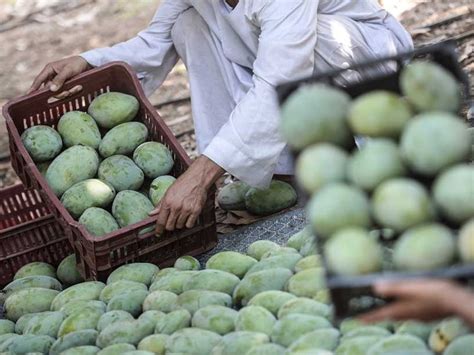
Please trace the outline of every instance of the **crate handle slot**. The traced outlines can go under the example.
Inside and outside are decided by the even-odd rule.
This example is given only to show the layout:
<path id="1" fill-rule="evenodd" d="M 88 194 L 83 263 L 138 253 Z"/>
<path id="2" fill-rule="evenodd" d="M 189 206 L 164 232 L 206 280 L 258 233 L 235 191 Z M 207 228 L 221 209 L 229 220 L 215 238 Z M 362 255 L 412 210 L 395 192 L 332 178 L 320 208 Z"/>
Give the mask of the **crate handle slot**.
<path id="1" fill-rule="evenodd" d="M 75 85 L 75 86 L 69 89 L 70 90 L 65 90 L 58 94 L 50 97 L 49 99 L 48 97 L 47 103 L 50 105 L 57 103 L 57 102 L 65 99 L 82 91 L 83 89 L 82 85 Z"/>

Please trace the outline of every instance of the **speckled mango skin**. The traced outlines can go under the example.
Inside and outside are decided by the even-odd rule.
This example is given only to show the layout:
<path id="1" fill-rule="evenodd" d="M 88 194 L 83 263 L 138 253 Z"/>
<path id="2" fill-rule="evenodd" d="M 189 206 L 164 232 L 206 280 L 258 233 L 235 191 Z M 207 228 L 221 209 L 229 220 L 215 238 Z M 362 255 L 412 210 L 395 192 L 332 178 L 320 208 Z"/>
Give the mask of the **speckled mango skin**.
<path id="1" fill-rule="evenodd" d="M 50 312 L 43 312 L 37 314 L 28 321 L 24 330 L 23 334 L 43 335 L 47 335 L 56 338 L 58 333 L 59 328 L 64 320 L 65 316 L 62 312 L 48 311 Z"/>
<path id="2" fill-rule="evenodd" d="M 214 255 L 207 261 L 206 266 L 207 269 L 215 269 L 225 271 L 235 275 L 240 278 L 244 276 L 251 267 L 257 263 L 257 260 L 251 257 L 237 252 L 231 251 L 224 251 Z"/>
<path id="3" fill-rule="evenodd" d="M 165 145 L 157 142 L 147 142 L 138 146 L 133 153 L 133 159 L 138 166 L 142 169 L 147 177 L 153 179 L 157 177 L 169 174 L 174 164 L 171 152 Z"/>
<path id="4" fill-rule="evenodd" d="M 143 351 L 149 351 L 159 355 L 164 355 L 166 351 L 166 343 L 169 338 L 169 335 L 163 334 L 154 334 L 149 336 L 148 336 L 140 341 L 137 348 Z"/>
<path id="5" fill-rule="evenodd" d="M 152 202 L 145 196 L 138 192 L 129 190 L 125 190 L 118 193 L 112 205 L 112 213 L 119 224 L 122 227 L 137 223 L 149 217 L 149 213 L 154 209 Z"/>
<path id="6" fill-rule="evenodd" d="M 15 273 L 14 280 L 30 276 L 34 276 L 39 275 L 48 276 L 56 279 L 56 274 L 55 270 L 53 266 L 47 263 L 43 262 L 32 262 L 22 267 Z"/>
<path id="7" fill-rule="evenodd" d="M 91 116 L 84 112 L 78 111 L 72 111 L 64 114 L 59 120 L 57 129 L 63 140 L 63 142 L 66 147 L 70 147 L 74 145 L 81 145 L 88 146 L 94 149 L 98 149 L 101 139 L 101 135 L 97 124 Z"/>
<path id="8" fill-rule="evenodd" d="M 192 317 L 190 312 L 185 309 L 178 309 L 167 314 L 156 322 L 155 333 L 164 334 L 168 334 L 168 335 L 172 334 L 178 330 L 190 326 Z"/>
<path id="9" fill-rule="evenodd" d="M 245 196 L 245 201 L 246 209 L 250 212 L 257 215 L 268 215 L 293 206 L 297 200 L 297 195 L 292 186 L 282 181 L 274 180 L 267 189 L 261 189 L 251 188 Z"/>
<path id="10" fill-rule="evenodd" d="M 143 322 L 139 320 L 135 320 L 131 321 L 122 321 L 112 324 L 104 329 L 99 335 L 97 339 L 97 345 L 102 348 L 115 344 L 122 343 L 128 343 L 136 346 L 144 338 L 152 334 L 153 332 L 153 327 L 150 327 L 148 322 Z"/>
<path id="11" fill-rule="evenodd" d="M 63 337 L 57 339 L 53 344 L 50 350 L 49 355 L 58 355 L 64 351 L 68 349 L 80 346 L 95 345 L 98 334 L 99 333 L 95 330 L 88 329 L 74 332 L 68 334 Z"/>
<path id="12" fill-rule="evenodd" d="M 109 184 L 98 179 L 89 179 L 76 183 L 62 195 L 61 200 L 64 206 L 71 214 L 77 220 L 83 213 L 87 209 L 91 207 L 105 207 L 111 204 L 115 196 L 115 189 Z"/>
<path id="13" fill-rule="evenodd" d="M 178 306 L 187 310 L 192 314 L 193 314 L 199 309 L 209 305 L 219 305 L 229 307 L 232 305 L 232 298 L 228 294 L 216 291 L 200 290 L 189 290 L 184 292 L 178 296 Z"/>
<path id="14" fill-rule="evenodd" d="M 234 330 L 235 326 L 235 321 L 239 313 L 233 309 L 222 306 L 216 305 L 210 305 L 200 309 L 193 315 L 192 322 L 192 327 L 208 330 L 218 334 L 223 335 L 228 333 Z"/>
<path id="15" fill-rule="evenodd" d="M 98 175 L 100 179 L 106 181 L 114 187 L 117 192 L 125 190 L 139 190 L 144 181 L 144 173 L 129 157 L 122 155 L 113 155 L 103 160 L 100 165 L 98 171 Z"/>
<path id="16" fill-rule="evenodd" d="M 110 92 L 100 95 L 92 101 L 88 109 L 88 113 L 93 117 L 100 127 L 110 129 L 122 123 L 128 122 L 134 119 L 139 109 L 139 101 L 133 96 L 117 92 Z"/>
<path id="17" fill-rule="evenodd" d="M 5 318 L 15 322 L 22 316 L 29 313 L 33 313 L 47 311 L 49 310 L 54 298 L 59 294 L 59 291 L 41 288 L 37 288 L 33 287 L 33 288 L 24 289 L 17 292 L 8 297 L 4 304 L 5 314 Z"/>
<path id="18" fill-rule="evenodd" d="M 41 275 L 34 275 L 32 276 L 28 276 L 14 280 L 3 288 L 0 292 L 0 304 L 3 304 L 7 297 L 12 294 L 22 289 L 28 289 L 26 288 L 36 287 L 56 290 L 58 291 L 62 291 L 62 286 L 60 282 L 54 278 L 49 276 Z"/>
<path id="19" fill-rule="evenodd" d="M 85 226 L 85 227 L 90 234 L 97 237 L 107 234 L 119 229 L 120 227 L 114 217 L 107 211 L 103 209 L 95 207 L 91 207 L 86 209 L 79 219 L 79 223 Z"/>
<path id="20" fill-rule="evenodd" d="M 73 253 L 62 260 L 57 269 L 57 277 L 63 284 L 68 285 L 72 285 L 77 284 L 83 281 L 83 279 L 78 270 L 76 266 L 76 259 Z"/>
<path id="21" fill-rule="evenodd" d="M 150 186 L 149 195 L 150 199 L 155 206 L 157 206 L 164 196 L 166 192 L 170 187 L 176 180 L 173 176 L 167 175 L 163 175 L 165 176 L 160 176 L 153 180 Z"/>
<path id="22" fill-rule="evenodd" d="M 148 136 L 148 130 L 146 126 L 139 122 L 126 122 L 128 123 L 123 123 L 113 128 L 105 134 L 99 146 L 99 151 L 102 157 L 106 158 L 114 155 L 121 154 L 126 155 L 130 154 L 141 144 L 145 142 Z"/>
<path id="23" fill-rule="evenodd" d="M 245 196 L 251 187 L 247 184 L 241 181 L 237 181 L 223 187 L 219 192 L 217 196 L 217 200 L 220 207 L 225 210 L 245 210 Z"/>
<path id="24" fill-rule="evenodd" d="M 80 300 L 98 300 L 100 293 L 105 286 L 105 284 L 101 282 L 97 281 L 90 281 L 86 282 L 72 286 L 58 294 L 54 300 L 51 305 L 51 310 L 58 311 L 65 305 L 70 302 Z"/>
<path id="25" fill-rule="evenodd" d="M 81 330 L 92 329 L 96 329 L 98 322 L 100 318 L 104 312 L 100 310 L 93 308 L 87 308 L 87 307 L 68 316 L 62 323 L 58 331 L 58 337 L 62 337 L 70 333 Z"/>
<path id="26" fill-rule="evenodd" d="M 206 290 L 222 292 L 231 295 L 233 291 L 237 285 L 240 281 L 238 277 L 230 273 L 223 271 L 210 269 L 212 270 L 203 270 L 198 272 L 190 278 L 190 280 L 183 286 L 183 291 L 192 290 Z"/>
<path id="27" fill-rule="evenodd" d="M 21 139 L 26 149 L 29 153 L 34 162 L 44 162 L 55 158 L 61 151 L 63 144 L 61 137 L 53 128 L 43 125 L 38 125 L 29 128 L 22 133 Z"/>
<path id="28" fill-rule="evenodd" d="M 48 353 L 49 350 L 54 341 L 53 337 L 42 335 L 33 335 L 30 334 L 26 335 L 22 335 L 18 337 L 11 338 L 0 345 L 0 351 L 3 355 L 4 353 L 11 354 L 25 354 L 37 352 L 42 353 Z"/>
<path id="29" fill-rule="evenodd" d="M 112 297 L 107 306 L 107 311 L 118 310 L 122 310 L 127 312 L 131 314 L 132 316 L 137 317 L 143 312 L 142 305 L 144 301 L 148 295 L 148 291 L 141 289 L 130 289 L 119 294 Z"/>
<path id="30" fill-rule="evenodd" d="M 121 280 L 127 280 L 142 283 L 148 286 L 151 284 L 153 277 L 159 270 L 158 266 L 150 263 L 134 263 L 121 266 L 112 272 L 109 276 L 107 280 L 107 284 L 109 284 Z"/>
<path id="31" fill-rule="evenodd" d="M 61 196 L 64 192 L 77 183 L 84 180 L 92 178 L 96 175 L 99 164 L 99 157 L 96 151 L 89 147 L 76 145 L 69 148 L 64 151 L 54 159 L 48 168 L 45 178 L 52 190 L 57 196 Z"/>
<path id="32" fill-rule="evenodd" d="M 270 311 L 263 307 L 254 305 L 249 305 L 241 309 L 235 321 L 235 327 L 236 331 L 247 331 L 258 332 L 266 334 L 270 336 L 274 325 L 276 321 L 275 317 Z"/>

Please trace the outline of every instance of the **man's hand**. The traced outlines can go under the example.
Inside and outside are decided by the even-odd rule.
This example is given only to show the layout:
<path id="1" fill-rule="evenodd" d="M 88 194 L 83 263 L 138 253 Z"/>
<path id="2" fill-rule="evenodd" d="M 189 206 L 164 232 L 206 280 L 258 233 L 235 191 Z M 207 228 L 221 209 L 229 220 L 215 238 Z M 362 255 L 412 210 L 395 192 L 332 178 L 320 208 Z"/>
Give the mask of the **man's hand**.
<path id="1" fill-rule="evenodd" d="M 181 229 L 185 227 L 192 228 L 195 224 L 206 202 L 208 192 L 211 187 L 224 172 L 222 168 L 205 156 L 201 156 L 194 162 L 186 172 L 182 174 L 168 190 L 156 209 L 151 212 L 150 215 L 157 216 L 156 233 L 158 235 L 162 234 L 164 230 L 172 231 L 176 229 Z"/>
<path id="2" fill-rule="evenodd" d="M 65 81 L 91 68 L 91 67 L 86 60 L 79 56 L 75 56 L 67 58 L 47 64 L 34 80 L 28 92 L 30 93 L 39 89 L 43 85 L 49 87 L 51 91 L 56 92 L 61 88 Z"/>
<path id="3" fill-rule="evenodd" d="M 377 295 L 387 298 L 397 298 L 394 302 L 388 305 L 359 317 L 362 321 L 371 322 L 375 322 L 388 319 L 397 320 L 416 319 L 424 321 L 430 321 L 453 315 L 457 315 L 465 320 L 469 323 L 474 324 L 474 295 L 459 285 L 449 281 L 437 280 L 410 280 L 406 281 L 385 282 L 375 285 L 374 290 Z"/>

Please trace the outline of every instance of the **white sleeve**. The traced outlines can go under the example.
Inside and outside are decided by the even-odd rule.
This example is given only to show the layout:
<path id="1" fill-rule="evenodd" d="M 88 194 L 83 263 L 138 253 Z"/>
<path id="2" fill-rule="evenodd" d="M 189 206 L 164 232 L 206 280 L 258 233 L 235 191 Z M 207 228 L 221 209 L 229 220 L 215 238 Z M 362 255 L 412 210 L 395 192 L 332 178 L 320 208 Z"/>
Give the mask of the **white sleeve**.
<path id="1" fill-rule="evenodd" d="M 99 66 L 114 61 L 125 61 L 136 71 L 147 95 L 151 94 L 155 90 L 159 87 L 178 60 L 178 56 L 174 48 L 171 35 L 171 31 L 176 20 L 180 14 L 190 7 L 189 0 L 165 0 L 159 7 L 154 16 L 149 26 L 135 37 L 127 41 L 119 43 L 111 47 L 99 48 L 82 53 L 81 55 L 91 66 Z"/>
<path id="2" fill-rule="evenodd" d="M 215 162 L 233 175 L 255 187 L 266 187 L 270 182 L 279 157 L 286 144 L 279 133 L 279 111 L 274 87 L 283 82 L 312 74 L 314 67 L 314 53 L 316 42 L 318 0 L 266 0 L 255 15 L 255 21 L 261 29 L 257 54 L 254 64 L 253 86 L 235 108 L 228 121 L 221 129 L 205 150 L 203 154 Z"/>

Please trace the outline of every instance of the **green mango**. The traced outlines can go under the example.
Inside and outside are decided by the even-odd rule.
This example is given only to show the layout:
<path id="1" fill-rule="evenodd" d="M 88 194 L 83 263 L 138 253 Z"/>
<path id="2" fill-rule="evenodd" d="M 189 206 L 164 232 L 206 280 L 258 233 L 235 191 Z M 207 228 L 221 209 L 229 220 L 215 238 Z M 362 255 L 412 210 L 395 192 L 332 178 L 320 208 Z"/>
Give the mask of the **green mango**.
<path id="1" fill-rule="evenodd" d="M 309 352 L 314 349 L 319 349 L 331 351 L 335 350 L 339 342 L 339 338 L 340 334 L 338 330 L 333 328 L 328 328 L 324 329 L 318 329 L 305 334 L 294 341 L 289 346 L 288 350 L 291 354 L 295 352 Z"/>
<path id="2" fill-rule="evenodd" d="M 269 343 L 267 344 L 262 344 L 253 346 L 247 351 L 246 355 L 286 355 L 286 349 L 278 344 Z"/>
<path id="3" fill-rule="evenodd" d="M 331 324 L 327 319 L 322 317 L 299 314 L 289 314 L 276 322 L 271 335 L 272 342 L 277 343 L 283 346 L 287 347 L 303 335 L 315 330 L 325 328 L 332 328 Z"/>
<path id="4" fill-rule="evenodd" d="M 323 268 L 311 268 L 299 272 L 292 276 L 288 281 L 286 287 L 288 291 L 296 296 L 301 297 L 314 297 L 318 291 L 325 289 L 326 287 L 324 272 Z"/>
<path id="5" fill-rule="evenodd" d="M 296 252 L 294 253 L 289 253 L 278 255 L 273 256 L 266 258 L 264 258 L 250 268 L 246 274 L 246 277 L 256 272 L 264 270 L 272 269 L 280 267 L 281 268 L 286 268 L 289 270 L 293 271 L 297 262 L 302 259 L 302 256 Z"/>
<path id="6" fill-rule="evenodd" d="M 245 354 L 253 347 L 264 344 L 269 343 L 269 338 L 266 334 L 254 332 L 242 331 L 237 331 L 225 335 L 212 350 L 211 355 L 236 355 Z"/>
<path id="7" fill-rule="evenodd" d="M 426 351 L 421 354 L 430 354 L 424 342 L 420 339 L 414 336 L 405 334 L 403 335 L 395 334 L 390 336 L 382 338 L 376 343 L 371 346 L 368 350 L 367 355 L 377 355 L 402 354 L 417 354 L 417 351 Z"/>
<path id="8" fill-rule="evenodd" d="M 127 320 L 125 321 L 130 321 L 134 320 L 133 316 L 129 313 L 125 311 L 119 310 L 114 310 L 105 313 L 101 316 L 97 324 L 97 329 L 100 333 L 101 332 L 109 325 L 117 322 Z"/>
<path id="9" fill-rule="evenodd" d="M 352 138 L 346 119 L 349 110 L 351 98 L 343 91 L 324 84 L 314 84 L 309 86 L 303 86 L 290 95 L 283 104 L 281 108 L 281 130 L 284 138 L 293 149 L 300 150 L 314 143 L 327 142 L 342 146 L 348 146 Z"/>
<path id="10" fill-rule="evenodd" d="M 286 283 L 293 274 L 290 270 L 283 268 L 272 269 L 264 270 L 253 273 L 244 277 L 234 290 L 233 297 L 235 304 L 240 304 L 244 306 L 249 302 L 252 297 L 261 292 L 271 290 L 283 290 Z"/>
<path id="11" fill-rule="evenodd" d="M 181 271 L 168 273 L 159 277 L 158 276 L 150 287 L 150 292 L 158 290 L 162 290 L 172 292 L 179 295 L 183 292 L 185 286 L 189 281 L 193 275 L 195 275 L 198 271 L 191 270 L 189 271 Z"/>
<path id="12" fill-rule="evenodd" d="M 67 350 L 71 348 L 82 346 L 88 346 L 86 345 L 95 346 L 96 344 L 96 340 L 98 336 L 98 332 L 94 330 L 88 329 L 74 332 L 68 334 L 63 337 L 58 338 L 53 344 L 50 349 L 49 355 L 58 355 Z"/>
<path id="13" fill-rule="evenodd" d="M 135 346 L 125 343 L 117 343 L 119 344 L 114 344 L 106 347 L 97 353 L 97 355 L 119 355 L 127 353 L 127 352 L 136 350 Z"/>
<path id="14" fill-rule="evenodd" d="M 142 305 L 144 301 L 148 295 L 148 291 L 143 289 L 132 289 L 130 290 L 124 291 L 120 294 L 114 296 L 110 300 L 107 306 L 107 312 L 114 310 L 122 310 L 127 312 L 136 317 L 142 313 Z"/>
<path id="15" fill-rule="evenodd" d="M 77 183 L 64 192 L 61 198 L 61 202 L 76 220 L 82 215 L 85 210 L 91 207 L 100 207 L 104 208 L 110 205 L 114 199 L 115 195 L 115 190 L 111 185 L 98 179 L 86 179 L 88 180 L 81 181 Z"/>
<path id="16" fill-rule="evenodd" d="M 167 314 L 156 322 L 155 331 L 156 334 L 165 334 L 170 335 L 181 329 L 189 327 L 191 324 L 192 315 L 188 310 L 184 309 L 178 309 Z"/>
<path id="17" fill-rule="evenodd" d="M 191 256 L 183 256 L 176 259 L 176 260 L 174 264 L 174 268 L 178 270 L 184 271 L 189 270 L 200 270 L 201 266 L 200 267 L 200 262 L 195 258 Z"/>
<path id="18" fill-rule="evenodd" d="M 109 284 L 121 280 L 127 280 L 142 283 L 149 286 L 153 277 L 159 270 L 158 266 L 150 263 L 132 263 L 130 264 L 123 265 L 116 269 L 111 273 L 107 279 L 107 284 Z"/>
<path id="19" fill-rule="evenodd" d="M 23 335 L 16 337 L 12 337 L 5 341 L 0 345 L 0 353 L 6 352 L 8 354 L 16 354 L 14 355 L 28 354 L 34 352 L 44 353 L 48 353 L 54 341 L 54 338 L 44 335 L 30 335 Z"/>
<path id="20" fill-rule="evenodd" d="M 173 183 L 177 180 L 175 177 L 168 175 L 163 175 L 165 176 L 160 176 L 154 179 L 151 183 L 149 193 L 149 197 L 152 202 L 154 206 L 157 206 Z"/>
<path id="21" fill-rule="evenodd" d="M 98 149 L 101 139 L 101 135 L 97 124 L 89 114 L 79 111 L 71 111 L 64 114 L 60 119 L 58 123 L 57 129 L 66 147 L 77 145 L 89 146 L 94 149 Z"/>
<path id="22" fill-rule="evenodd" d="M 143 339 L 149 335 L 153 334 L 153 329 L 149 326 L 148 322 L 143 322 L 136 320 L 134 321 L 122 321 L 114 323 L 106 327 L 99 335 L 97 339 L 97 346 L 104 348 L 111 345 L 121 343 L 128 343 L 136 346 Z"/>
<path id="23" fill-rule="evenodd" d="M 264 254 L 271 250 L 279 249 L 280 247 L 278 244 L 272 241 L 268 240 L 259 240 L 250 244 L 247 249 L 247 254 L 258 261 L 261 259 Z"/>
<path id="24" fill-rule="evenodd" d="M 148 351 L 160 355 L 165 355 L 166 349 L 166 344 L 169 338 L 169 335 L 163 334 L 155 334 L 148 336 L 141 340 L 138 345 L 137 349 L 143 351 Z"/>
<path id="25" fill-rule="evenodd" d="M 88 308 L 92 308 L 100 312 L 104 313 L 106 310 L 106 305 L 104 302 L 93 299 L 94 300 L 84 300 L 78 299 L 80 300 L 73 300 L 67 303 L 60 307 L 59 311 L 65 314 L 65 316 L 69 316 L 83 309 Z"/>
<path id="26" fill-rule="evenodd" d="M 97 172 L 99 164 L 99 158 L 97 152 L 91 147 L 75 145 L 65 150 L 53 160 L 47 170 L 45 178 L 50 187 L 57 196 L 61 196 L 65 192 L 71 187 L 77 183 L 94 177 Z"/>
<path id="27" fill-rule="evenodd" d="M 247 184 L 241 181 L 237 181 L 224 186 L 219 192 L 217 196 L 217 201 L 219 205 L 222 209 L 227 211 L 238 210 L 246 210 L 245 201 L 245 194 L 249 191 L 251 187 Z"/>
<path id="28" fill-rule="evenodd" d="M 144 181 L 144 173 L 129 157 L 122 155 L 113 155 L 103 160 L 99 166 L 98 171 L 98 175 L 100 179 L 107 182 L 113 186 L 117 192 L 125 190 L 139 190 Z"/>
<path id="29" fill-rule="evenodd" d="M 193 314 L 199 309 L 209 305 L 219 305 L 229 307 L 232 305 L 232 298 L 227 294 L 222 292 L 205 290 L 189 290 L 184 292 L 178 296 L 178 306 L 187 310 L 192 314 Z"/>
<path id="30" fill-rule="evenodd" d="M 257 215 L 269 215 L 293 206 L 297 201 L 297 195 L 295 190 L 290 184 L 277 180 L 273 180 L 268 188 L 264 189 L 251 188 L 245 195 L 245 205 L 247 210 L 251 213 Z"/>
<path id="31" fill-rule="evenodd" d="M 45 312 L 37 313 L 27 322 L 25 328 L 24 326 L 23 334 L 42 335 L 46 335 L 55 338 L 58 336 L 58 332 L 66 316 L 61 312 L 57 312 L 51 311 L 49 312 Z"/>
<path id="32" fill-rule="evenodd" d="M 325 304 L 308 298 L 302 297 L 291 299 L 289 300 L 281 306 L 278 312 L 278 318 L 281 319 L 290 314 L 303 314 L 316 316 L 320 316 L 328 319 L 332 319 L 332 308 Z"/>
<path id="33" fill-rule="evenodd" d="M 56 278 L 56 273 L 54 268 L 52 265 L 42 262 L 33 262 L 23 266 L 16 272 L 14 276 L 14 280 L 15 280 L 31 276 L 48 276 L 52 278 Z"/>
<path id="34" fill-rule="evenodd" d="M 311 226 L 307 225 L 303 228 L 303 229 L 291 236 L 288 240 L 286 244 L 287 247 L 293 248 L 299 251 L 300 251 L 304 244 L 309 240 L 313 240 L 314 236 L 312 232 Z"/>
<path id="35" fill-rule="evenodd" d="M 21 136 L 22 143 L 32 158 L 34 162 L 44 162 L 53 159 L 61 152 L 63 145 L 61 137 L 53 128 L 43 125 L 37 125 L 29 128 L 24 131 Z"/>
<path id="36" fill-rule="evenodd" d="M 22 289 L 25 289 L 33 287 L 51 289 L 61 291 L 62 287 L 61 283 L 56 279 L 49 276 L 39 275 L 33 276 L 27 276 L 22 278 L 16 279 L 8 284 L 4 289 L 0 291 L 0 304 L 3 304 L 6 299 L 12 294 Z"/>
<path id="37" fill-rule="evenodd" d="M 103 303 L 109 303 L 111 299 L 115 296 L 131 290 L 143 290 L 147 291 L 147 286 L 143 283 L 132 281 L 125 279 L 121 279 L 123 280 L 118 280 L 114 282 L 108 283 L 106 287 L 101 291 L 99 298 Z"/>
<path id="38" fill-rule="evenodd" d="M 60 327 L 58 333 L 58 337 L 62 337 L 70 333 L 75 332 L 80 330 L 91 329 L 96 329 L 99 321 L 104 312 L 93 308 L 85 308 L 72 314 L 65 318 Z"/>
<path id="39" fill-rule="evenodd" d="M 256 294 L 247 304 L 250 305 L 260 306 L 266 309 L 271 312 L 276 317 L 280 308 L 286 303 L 290 300 L 295 299 L 297 297 L 290 293 L 278 290 L 270 290 L 268 291 L 264 291 Z"/>
<path id="40" fill-rule="evenodd" d="M 103 138 L 99 146 L 99 152 L 102 157 L 107 158 L 113 155 L 126 155 L 130 154 L 141 144 L 145 142 L 148 136 L 148 129 L 143 123 L 137 122 L 126 122 L 128 123 L 123 123 L 116 126 L 107 132 Z"/>
<path id="41" fill-rule="evenodd" d="M 361 337 L 350 338 L 343 342 L 341 342 L 334 352 L 335 355 L 367 355 L 367 352 L 370 347 L 375 344 L 380 340 L 384 338 L 383 336 L 359 336 Z"/>
<path id="42" fill-rule="evenodd" d="M 349 111 L 348 117 L 348 121 L 353 133 L 364 136 L 375 137 L 384 137 L 397 138 L 401 133 L 406 125 L 413 116 L 410 106 L 406 100 L 393 92 L 377 90 L 362 95 L 356 98 L 353 102 Z"/>
<path id="43" fill-rule="evenodd" d="M 307 269 L 314 268 L 322 267 L 323 265 L 321 258 L 321 256 L 319 255 L 313 254 L 315 255 L 310 255 L 303 258 L 298 261 L 295 266 L 294 269 L 296 273 Z"/>
<path id="44" fill-rule="evenodd" d="M 93 300 L 98 300 L 100 293 L 105 286 L 105 284 L 101 282 L 97 281 L 89 281 L 78 284 L 72 286 L 59 293 L 53 301 L 51 305 L 51 310 L 56 311 L 60 310 L 63 306 L 70 302 L 82 300 L 86 301 Z"/>
<path id="45" fill-rule="evenodd" d="M 263 307 L 259 306 L 250 305 L 240 309 L 237 317 L 235 321 L 235 331 L 246 331 L 262 333 L 266 334 L 270 336 L 275 323 L 276 323 L 276 318 L 270 311 Z"/>
<path id="46" fill-rule="evenodd" d="M 79 219 L 79 223 L 83 225 L 90 234 L 97 237 L 102 236 L 120 229 L 120 227 L 114 217 L 107 211 L 101 208 L 91 207 L 86 209 Z"/>
<path id="47" fill-rule="evenodd" d="M 22 316 L 29 313 L 35 313 L 49 310 L 54 299 L 59 293 L 59 291 L 42 288 L 33 287 L 31 288 L 23 289 L 16 292 L 8 297 L 4 304 L 5 318 L 15 322 Z"/>
<path id="48" fill-rule="evenodd" d="M 65 351 L 60 354 L 62 355 L 94 355 L 98 353 L 101 349 L 95 346 L 89 345 L 85 345 L 87 346 L 81 346 L 68 349 Z"/>
<path id="49" fill-rule="evenodd" d="M 151 201 L 145 196 L 138 192 L 129 190 L 125 190 L 118 193 L 112 205 L 112 213 L 115 218 L 121 227 L 125 227 L 139 222 L 145 219 L 149 218 L 149 213 L 155 209 Z M 147 227 L 144 231 L 148 231 Z"/>
<path id="50" fill-rule="evenodd" d="M 138 112 L 140 106 L 138 101 L 134 96 L 118 92 L 109 92 L 100 95 L 93 100 L 89 106 L 88 112 L 94 119 L 100 127 L 110 129 L 122 123 L 132 121 Z"/>
<path id="51" fill-rule="evenodd" d="M 19 337 L 21 335 L 14 333 L 5 333 L 0 335 L 0 346 L 5 342 L 10 339 L 13 338 Z"/>
<path id="52" fill-rule="evenodd" d="M 400 86 L 403 93 L 411 104 L 415 107 L 417 111 L 439 111 L 456 112 L 461 104 L 461 95 L 460 84 L 450 72 L 440 65 L 436 63 L 422 60 L 415 60 L 404 67 L 401 73 L 400 80 Z"/>
<path id="53" fill-rule="evenodd" d="M 455 339 L 448 345 L 443 354 L 446 355 L 462 355 L 469 354 L 474 348 L 474 334 L 471 334 L 467 335 L 461 336 Z"/>
<path id="54" fill-rule="evenodd" d="M 458 252 L 462 261 L 465 263 L 474 263 L 474 218 L 471 218 L 468 222 L 464 224 L 459 232 L 459 235 L 457 243 Z"/>
<path id="55" fill-rule="evenodd" d="M 145 299 L 143 303 L 143 311 L 153 310 L 157 310 L 166 313 L 172 312 L 178 308 L 178 296 L 171 292 L 162 290 L 158 290 L 150 293 Z"/>
<path id="56" fill-rule="evenodd" d="M 414 172 L 429 177 L 433 177 L 437 175 L 445 169 L 455 164 L 463 162 L 467 162 L 470 156 L 472 143 L 470 134 L 468 130 L 468 125 L 461 119 L 453 114 L 442 112 L 428 112 L 416 116 L 404 131 L 400 141 L 400 147 L 403 158 L 410 169 Z"/>
<path id="57" fill-rule="evenodd" d="M 342 149 L 332 144 L 325 143 L 321 143 L 310 146 L 303 150 L 296 160 L 295 175 L 299 184 L 309 193 L 314 193 L 321 189 L 323 186 L 333 182 L 343 182 L 346 178 L 346 172 L 348 161 L 348 154 Z"/>
<path id="58" fill-rule="evenodd" d="M 233 274 L 239 278 L 243 277 L 251 267 L 257 263 L 257 260 L 251 257 L 237 252 L 231 251 L 225 251 L 214 254 L 209 259 L 206 263 L 206 269 L 212 269 L 221 270 Z"/>
<path id="59" fill-rule="evenodd" d="M 5 319 L 0 319 L 0 335 L 12 333 L 14 333 L 15 329 L 15 323 L 9 320 Z"/>
<path id="60" fill-rule="evenodd" d="M 142 169 L 145 174 L 148 178 L 154 179 L 160 176 L 169 174 L 173 167 L 174 163 L 171 151 L 163 144 L 156 142 L 147 142 L 138 146 L 133 153 L 133 159 L 140 169 Z"/>
<path id="61" fill-rule="evenodd" d="M 62 260 L 57 269 L 57 276 L 60 281 L 64 284 L 69 286 L 77 284 L 83 282 L 84 280 L 77 268 L 76 263 L 76 258 L 73 253 Z"/>
<path id="62" fill-rule="evenodd" d="M 177 331 L 169 337 L 166 346 L 166 353 L 202 354 L 210 354 L 214 346 L 220 341 L 221 337 L 217 334 L 207 330 L 194 328 L 186 328 Z"/>
<path id="63" fill-rule="evenodd" d="M 207 269 L 199 271 L 193 275 L 191 277 L 187 283 L 183 286 L 183 291 L 194 290 L 203 290 L 216 291 L 231 294 L 237 285 L 241 281 L 238 277 L 230 273 L 224 271 L 218 270 Z"/>
<path id="64" fill-rule="evenodd" d="M 197 328 L 208 330 L 221 335 L 224 335 L 231 332 L 235 330 L 235 322 L 239 312 L 227 307 L 218 305 L 211 305 L 198 309 L 194 314 L 192 320 L 192 327 Z"/>

